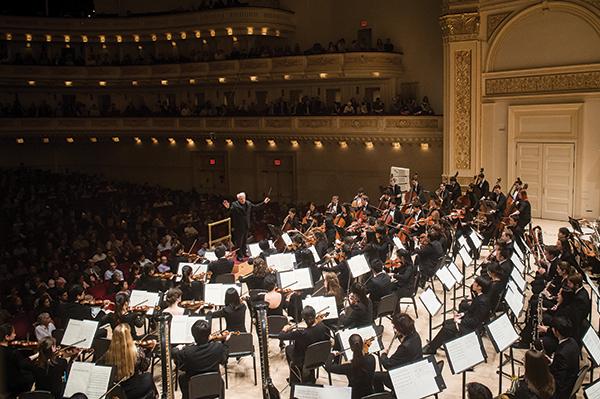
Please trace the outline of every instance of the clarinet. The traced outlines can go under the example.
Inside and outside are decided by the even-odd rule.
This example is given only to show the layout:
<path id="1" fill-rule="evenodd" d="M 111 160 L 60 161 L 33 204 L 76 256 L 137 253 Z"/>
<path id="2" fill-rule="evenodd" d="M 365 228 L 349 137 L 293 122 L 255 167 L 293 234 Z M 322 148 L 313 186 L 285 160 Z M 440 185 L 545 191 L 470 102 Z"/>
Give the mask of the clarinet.
<path id="1" fill-rule="evenodd" d="M 268 352 L 268 339 L 267 306 L 265 303 L 259 303 L 255 305 L 256 311 L 256 325 L 258 336 L 259 350 L 261 367 L 262 381 L 262 389 L 263 399 L 280 399 L 280 394 L 276 387 L 273 384 L 269 373 Z"/>
<path id="2" fill-rule="evenodd" d="M 536 308 L 536 312 L 533 318 L 535 320 L 533 321 L 532 340 L 530 346 L 531 349 L 539 349 L 536 347 L 541 341 L 539 336 L 538 327 L 542 321 L 543 316 L 542 301 L 543 303 L 542 292 L 538 296 L 538 300 Z"/>
<path id="3" fill-rule="evenodd" d="M 174 374 L 172 369 L 171 358 L 170 327 L 170 323 L 173 316 L 169 313 L 162 313 L 158 316 L 160 344 L 161 368 L 162 391 L 159 399 L 174 399 L 174 386 L 173 382 Z"/>

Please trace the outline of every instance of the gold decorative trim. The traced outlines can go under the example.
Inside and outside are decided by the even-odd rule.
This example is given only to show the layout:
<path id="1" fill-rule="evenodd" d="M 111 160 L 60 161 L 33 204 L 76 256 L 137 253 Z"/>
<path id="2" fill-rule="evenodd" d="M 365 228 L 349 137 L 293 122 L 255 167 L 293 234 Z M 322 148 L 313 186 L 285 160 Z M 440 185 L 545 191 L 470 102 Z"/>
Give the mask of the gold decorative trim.
<path id="1" fill-rule="evenodd" d="M 446 40 L 452 41 L 474 39 L 478 37 L 480 25 L 480 17 L 478 13 L 464 13 L 460 14 L 455 14 L 445 15 L 440 18 L 440 22 L 442 33 L 442 37 Z"/>
<path id="2" fill-rule="evenodd" d="M 234 124 L 236 128 L 259 128 L 259 124 L 260 120 L 255 118 L 249 119 L 251 118 L 247 119 L 234 119 Z"/>
<path id="3" fill-rule="evenodd" d="M 511 12 L 503 12 L 505 13 L 500 13 L 489 15 L 487 18 L 487 39 L 489 40 L 492 35 L 496 30 L 499 26 L 506 18 L 510 13 Z"/>
<path id="4" fill-rule="evenodd" d="M 265 127 L 270 128 L 291 128 L 292 124 L 292 119 L 288 118 L 281 119 L 265 118 Z"/>
<path id="5" fill-rule="evenodd" d="M 600 90 L 600 71 L 595 71 L 591 72 L 581 72 L 538 75 L 516 77 L 496 78 L 485 79 L 485 92 L 487 96 L 534 94 L 556 93 L 590 91 L 596 91 Z"/>
<path id="6" fill-rule="evenodd" d="M 357 129 L 374 128 L 378 128 L 378 123 L 377 119 L 340 119 L 340 128 L 350 128 Z"/>
<path id="7" fill-rule="evenodd" d="M 298 119 L 298 127 L 303 128 L 328 128 L 332 127 L 332 123 L 331 119 L 308 119 L 300 118 L 302 119 Z"/>
<path id="8" fill-rule="evenodd" d="M 470 169 L 471 165 L 471 109 L 472 95 L 471 97 L 472 85 L 471 73 L 472 65 L 472 54 L 471 50 L 459 50 L 454 52 L 454 63 L 455 67 L 454 80 L 454 131 L 455 165 L 457 169 Z"/>
<path id="9" fill-rule="evenodd" d="M 423 128 L 434 129 L 438 128 L 438 119 L 420 118 L 422 119 L 385 119 L 385 129 L 393 129 L 416 128 Z"/>

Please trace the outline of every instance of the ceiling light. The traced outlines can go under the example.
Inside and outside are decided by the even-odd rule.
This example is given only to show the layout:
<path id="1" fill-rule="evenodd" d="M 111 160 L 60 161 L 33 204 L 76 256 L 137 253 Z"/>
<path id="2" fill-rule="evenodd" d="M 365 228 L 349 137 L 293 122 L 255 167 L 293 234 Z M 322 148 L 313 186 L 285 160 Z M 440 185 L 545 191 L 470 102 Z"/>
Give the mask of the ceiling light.
<path id="1" fill-rule="evenodd" d="M 280 35 L 280 30 L 276 30 L 275 32 L 275 36 L 279 37 Z"/>
<path id="2" fill-rule="evenodd" d="M 180 37 L 183 41 L 184 40 L 187 38 L 187 33 L 185 32 L 180 32 Z"/>
<path id="3" fill-rule="evenodd" d="M 70 41 L 70 36 L 68 35 L 64 35 L 64 39 L 65 43 L 69 43 Z"/>
<path id="4" fill-rule="evenodd" d="M 189 79 L 189 84 L 196 84 L 196 80 L 194 79 Z"/>
<path id="5" fill-rule="evenodd" d="M 66 139 L 67 143 L 74 143 L 74 139 L 71 137 L 67 137 Z"/>
<path id="6" fill-rule="evenodd" d="M 195 141 L 191 138 L 187 138 L 186 140 L 188 145 L 190 146 L 194 146 L 195 145 Z"/>
<path id="7" fill-rule="evenodd" d="M 235 36 L 232 37 L 233 42 L 237 42 L 238 40 L 239 39 Z"/>
<path id="8" fill-rule="evenodd" d="M 99 40 L 101 43 L 105 43 L 106 41 L 106 37 L 103 35 L 99 35 Z"/>
<path id="9" fill-rule="evenodd" d="M 72 86 L 73 82 L 71 81 L 66 81 L 64 82 L 65 86 L 69 87 Z"/>
<path id="10" fill-rule="evenodd" d="M 105 81 L 99 81 L 99 86 L 106 86 L 107 84 L 107 82 Z"/>
<path id="11" fill-rule="evenodd" d="M 140 36 L 136 34 L 133 35 L 134 42 L 139 42 L 140 40 Z"/>
<path id="12" fill-rule="evenodd" d="M 262 27 L 261 30 L 261 34 L 263 35 L 267 35 L 268 31 L 268 27 Z"/>
<path id="13" fill-rule="evenodd" d="M 367 149 L 372 149 L 374 145 L 373 146 L 373 142 L 369 141 L 368 141 L 364 143 L 366 144 L 365 145 Z"/>
<path id="14" fill-rule="evenodd" d="M 51 141 L 50 140 L 48 137 L 44 137 L 43 139 L 42 137 L 42 142 L 46 144 L 47 144 Z"/>
<path id="15" fill-rule="evenodd" d="M 233 140 L 228 138 L 228 139 L 225 140 L 225 141 L 228 146 L 232 146 L 233 144 Z"/>
<path id="16" fill-rule="evenodd" d="M 195 32 L 195 37 L 198 38 L 202 37 L 201 36 L 201 31 L 195 31 L 194 34 Z"/>
<path id="17" fill-rule="evenodd" d="M 316 140 L 315 139 L 314 144 L 317 148 L 321 148 L 323 145 L 321 141 L 320 140 Z"/>
<path id="18" fill-rule="evenodd" d="M 175 145 L 176 144 L 176 140 L 174 138 L 170 137 L 169 139 L 168 137 L 168 140 L 171 145 Z"/>
<path id="19" fill-rule="evenodd" d="M 256 82 L 258 81 L 258 77 L 256 76 L 250 76 L 250 81 Z"/>
<path id="20" fill-rule="evenodd" d="M 226 82 L 226 78 L 224 77 L 219 77 L 218 79 L 219 83 L 224 83 Z"/>
<path id="21" fill-rule="evenodd" d="M 28 83 L 29 86 L 33 86 L 36 85 L 36 81 L 34 80 L 29 80 Z"/>
<path id="22" fill-rule="evenodd" d="M 397 142 L 393 142 L 392 145 L 393 149 L 399 150 L 400 148 L 401 150 L 401 143 Z"/>
<path id="23" fill-rule="evenodd" d="M 161 80 L 161 85 L 166 85 L 164 86 L 168 85 L 168 80 Z"/>
<path id="24" fill-rule="evenodd" d="M 254 33 L 254 28 L 252 26 L 248 26 L 247 29 L 247 34 L 249 35 L 253 35 Z"/>
<path id="25" fill-rule="evenodd" d="M 6 40 L 10 41 L 13 38 L 12 33 L 6 33 Z"/>
<path id="26" fill-rule="evenodd" d="M 270 139 L 267 141 L 269 146 L 271 147 L 275 147 L 277 145 L 275 140 L 274 139 Z"/>
<path id="27" fill-rule="evenodd" d="M 207 145 L 210 146 L 211 146 L 215 143 L 214 142 L 212 139 L 208 138 L 205 140 Z"/>
<path id="28" fill-rule="evenodd" d="M 83 43 L 87 43 L 88 41 L 88 36 L 86 35 L 82 35 L 81 38 Z"/>
<path id="29" fill-rule="evenodd" d="M 114 136 L 113 138 L 112 136 L 112 141 L 116 143 L 117 143 L 121 140 L 120 139 L 118 136 Z"/>
<path id="30" fill-rule="evenodd" d="M 153 144 L 158 144 L 158 142 L 159 142 L 157 138 L 153 137 L 152 136 L 151 140 Z"/>
<path id="31" fill-rule="evenodd" d="M 138 85 L 138 81 L 135 80 L 131 82 L 132 84 L 132 86 L 137 86 Z"/>
<path id="32" fill-rule="evenodd" d="M 151 40 L 154 42 L 158 41 L 157 40 L 157 36 L 156 34 L 152 34 L 151 36 Z"/>
<path id="33" fill-rule="evenodd" d="M 215 37 L 216 35 L 216 31 L 213 29 L 212 28 L 209 32 L 211 37 Z"/>
<path id="34" fill-rule="evenodd" d="M 122 42 L 122 36 L 120 35 L 116 35 L 116 40 L 119 44 L 120 43 Z"/>
<path id="35" fill-rule="evenodd" d="M 428 150 L 429 148 L 429 143 L 425 143 L 427 142 L 423 143 L 420 144 L 421 150 Z"/>
<path id="36" fill-rule="evenodd" d="M 167 40 L 171 40 L 172 38 L 172 34 L 170 33 L 166 33 L 166 35 L 165 35 Z"/>
<path id="37" fill-rule="evenodd" d="M 96 142 L 98 141 L 96 137 L 90 137 L 90 142 L 94 143 L 98 143 Z"/>
<path id="38" fill-rule="evenodd" d="M 30 42 L 31 40 L 32 42 L 32 35 L 28 33 L 28 34 L 25 35 L 26 41 Z"/>
<path id="39" fill-rule="evenodd" d="M 319 73 L 319 77 L 323 79 L 327 78 L 328 74 L 326 73 Z"/>
<path id="40" fill-rule="evenodd" d="M 17 144 L 24 144 L 24 139 L 22 138 L 17 138 L 16 140 Z"/>
<path id="41" fill-rule="evenodd" d="M 142 140 L 138 137 L 134 137 L 134 140 L 136 144 L 141 144 L 142 142 Z"/>
<path id="42" fill-rule="evenodd" d="M 231 27 L 226 27 L 227 35 L 231 36 L 232 34 L 233 36 L 233 28 Z"/>
<path id="43" fill-rule="evenodd" d="M 46 33 L 45 38 L 47 42 L 51 42 L 52 40 L 52 36 L 48 34 L 47 35 Z"/>
<path id="44" fill-rule="evenodd" d="M 171 44 L 174 48 L 175 47 L 177 46 L 177 43 L 174 41 L 172 41 Z"/>
<path id="45" fill-rule="evenodd" d="M 290 145 L 291 143 L 292 147 L 298 147 L 299 145 L 298 141 L 296 140 L 290 140 Z"/>
<path id="46" fill-rule="evenodd" d="M 348 146 L 347 142 L 345 141 L 340 141 L 339 144 L 341 148 L 347 148 Z"/>
<path id="47" fill-rule="evenodd" d="M 375 72 L 377 71 L 373 72 L 372 71 L 372 76 L 375 77 L 380 77 L 380 72 Z"/>
<path id="48" fill-rule="evenodd" d="M 247 139 L 246 142 L 248 146 L 253 146 L 254 144 L 253 140 L 251 139 Z"/>
<path id="49" fill-rule="evenodd" d="M 290 80 L 291 78 L 292 77 L 288 74 L 286 74 L 283 76 L 284 80 Z"/>

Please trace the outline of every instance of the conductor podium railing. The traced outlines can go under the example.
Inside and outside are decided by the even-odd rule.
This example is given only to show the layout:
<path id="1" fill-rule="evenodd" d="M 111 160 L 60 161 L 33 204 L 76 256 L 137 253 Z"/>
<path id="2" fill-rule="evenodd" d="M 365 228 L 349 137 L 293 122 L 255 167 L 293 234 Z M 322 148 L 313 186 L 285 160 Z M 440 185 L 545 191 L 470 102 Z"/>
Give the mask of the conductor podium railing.
<path id="1" fill-rule="evenodd" d="M 213 248 L 214 244 L 225 242 L 231 240 L 231 218 L 226 218 L 221 220 L 214 222 L 208 224 L 208 247 Z M 221 234 L 217 238 L 213 239 L 213 235 L 217 234 Z M 227 226 L 225 231 L 224 226 Z"/>

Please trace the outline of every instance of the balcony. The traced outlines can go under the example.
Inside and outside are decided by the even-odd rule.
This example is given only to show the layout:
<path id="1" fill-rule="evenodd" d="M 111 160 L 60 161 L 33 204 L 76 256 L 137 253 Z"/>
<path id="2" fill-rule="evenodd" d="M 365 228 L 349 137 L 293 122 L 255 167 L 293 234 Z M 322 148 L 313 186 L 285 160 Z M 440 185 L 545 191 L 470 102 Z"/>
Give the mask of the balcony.
<path id="1" fill-rule="evenodd" d="M 97 86 L 99 81 L 106 81 L 108 86 L 131 86 L 133 80 L 139 86 L 160 86 L 162 81 L 167 80 L 169 85 L 189 84 L 191 79 L 198 84 L 230 83 L 311 79 L 362 78 L 386 78 L 402 76 L 402 54 L 386 52 L 346 52 L 314 55 L 248 59 L 192 63 L 124 66 L 42 66 L 20 65 L 0 65 L 0 84 L 26 86 L 29 80 L 36 79 L 36 86 L 63 86 L 66 77 L 73 82 L 73 87 L 82 86 Z"/>
<path id="2" fill-rule="evenodd" d="M 417 143 L 426 140 L 430 142 L 442 142 L 443 116 L 336 116 L 318 117 L 306 116 L 304 117 L 249 117 L 167 118 L 27 118 L 3 119 L 0 125 L 0 134 L 4 137 L 62 137 L 94 134 L 98 137 L 151 135 L 155 136 L 184 137 L 213 133 L 220 139 L 232 138 L 257 139 L 281 138 L 300 140 L 318 140 L 329 141 L 346 140 Z"/>

